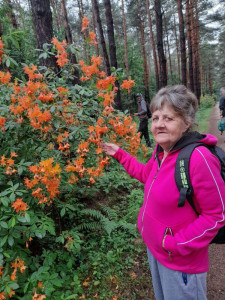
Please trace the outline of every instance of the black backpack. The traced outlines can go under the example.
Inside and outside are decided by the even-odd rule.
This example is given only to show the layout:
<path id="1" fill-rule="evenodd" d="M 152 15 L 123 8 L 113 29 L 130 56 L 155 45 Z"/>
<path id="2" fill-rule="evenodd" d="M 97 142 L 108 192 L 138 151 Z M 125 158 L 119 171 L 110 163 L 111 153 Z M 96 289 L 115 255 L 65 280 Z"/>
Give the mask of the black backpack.
<path id="1" fill-rule="evenodd" d="M 151 118 L 152 116 L 150 109 L 149 103 L 147 102 L 146 101 L 147 114 L 148 118 Z"/>
<path id="2" fill-rule="evenodd" d="M 211 152 L 213 154 L 219 159 L 221 166 L 221 176 L 225 182 L 225 153 L 222 149 L 217 146 L 208 146 L 204 144 L 200 143 L 192 143 L 182 148 L 180 152 L 176 161 L 175 172 L 175 179 L 177 187 L 180 192 L 178 207 L 183 207 L 187 198 L 189 203 L 195 211 L 198 216 L 198 213 L 195 208 L 192 197 L 193 193 L 193 189 L 190 178 L 189 173 L 189 163 L 191 155 L 195 148 L 199 146 L 204 146 L 208 148 Z M 217 234 L 211 242 L 212 243 L 221 244 L 225 244 L 225 226 L 220 228 Z"/>

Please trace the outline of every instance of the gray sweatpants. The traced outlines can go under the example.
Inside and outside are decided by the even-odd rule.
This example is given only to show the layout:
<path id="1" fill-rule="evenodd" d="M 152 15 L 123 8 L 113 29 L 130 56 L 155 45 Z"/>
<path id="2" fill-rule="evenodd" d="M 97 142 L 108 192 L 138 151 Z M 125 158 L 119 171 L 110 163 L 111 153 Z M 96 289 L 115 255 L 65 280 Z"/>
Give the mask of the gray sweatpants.
<path id="1" fill-rule="evenodd" d="M 169 269 L 164 266 L 157 261 L 147 248 L 148 259 L 152 276 L 152 281 L 156 300 L 207 300 L 206 293 L 206 277 L 207 273 L 192 274 L 182 273 L 182 272 Z"/>

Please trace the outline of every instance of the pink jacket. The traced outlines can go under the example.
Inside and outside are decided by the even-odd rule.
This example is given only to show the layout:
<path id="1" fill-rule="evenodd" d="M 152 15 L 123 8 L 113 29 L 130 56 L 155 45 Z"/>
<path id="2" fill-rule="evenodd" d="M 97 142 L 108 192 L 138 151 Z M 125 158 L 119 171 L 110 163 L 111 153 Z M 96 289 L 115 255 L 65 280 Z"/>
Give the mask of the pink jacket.
<path id="1" fill-rule="evenodd" d="M 146 185 L 144 188 L 145 193 L 143 205 L 139 211 L 138 222 L 138 227 L 144 241 L 147 246 L 156 259 L 162 264 L 168 268 L 188 273 L 199 273 L 208 271 L 209 267 L 208 252 L 208 245 L 216 234 L 219 228 L 225 224 L 224 201 L 225 203 L 225 185 L 220 173 L 220 165 L 219 161 L 206 147 L 202 146 L 197 147 L 193 152 L 190 161 L 190 176 L 194 192 L 193 200 L 199 215 L 198 217 L 188 202 L 186 200 L 184 207 L 178 207 L 179 192 L 176 185 L 174 173 L 176 161 L 180 148 L 179 141 L 160 165 L 163 156 L 163 152 L 156 153 L 159 146 L 154 150 L 153 155 L 146 165 L 141 164 L 134 158 L 120 148 L 114 156 L 123 166 L 130 175 Z M 202 135 L 198 134 L 198 140 L 209 145 L 215 145 L 217 142 L 217 138 L 211 135 Z M 164 249 L 162 246 L 163 235 L 167 235 L 165 239 Z"/>

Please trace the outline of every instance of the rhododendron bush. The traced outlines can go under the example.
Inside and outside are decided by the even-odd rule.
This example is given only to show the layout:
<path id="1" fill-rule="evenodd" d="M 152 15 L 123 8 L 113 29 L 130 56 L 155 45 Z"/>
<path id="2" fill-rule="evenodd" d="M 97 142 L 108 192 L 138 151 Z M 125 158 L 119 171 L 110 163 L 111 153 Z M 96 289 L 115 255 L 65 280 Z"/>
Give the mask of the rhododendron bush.
<path id="1" fill-rule="evenodd" d="M 82 85 L 71 85 L 62 77 L 43 75 L 35 65 L 24 66 L 24 79 L 12 79 L 9 72 L 0 71 L 0 137 L 1 141 L 0 158 L 0 299 L 8 299 L 17 295 L 18 299 L 66 299 L 58 297 L 53 291 L 63 289 L 64 275 L 60 265 L 57 270 L 57 260 L 65 261 L 69 274 L 73 275 L 74 262 L 78 262 L 82 249 L 83 231 L 78 227 L 80 219 L 79 211 L 84 205 L 84 199 L 103 175 L 110 167 L 111 158 L 102 153 L 100 145 L 101 141 L 115 142 L 135 156 L 140 145 L 140 140 L 135 124 L 130 116 L 114 109 L 114 100 L 117 90 L 115 86 L 116 77 L 106 75 L 102 70 L 102 58 L 93 56 L 87 65 L 82 59 L 79 63 Z M 52 41 L 55 48 L 57 62 L 60 67 L 70 70 L 66 41 L 59 42 L 55 37 Z M 129 79 L 121 82 L 121 86 L 129 91 L 135 83 Z M 5 55 L 3 42 L 0 38 L 0 60 Z M 90 44 L 96 45 L 95 35 L 90 31 Z M 86 30 L 88 23 L 86 19 L 81 30 Z M 67 296 L 76 293 L 69 287 Z M 81 295 L 83 291 L 78 289 L 76 295 Z M 50 264 L 54 265 L 50 272 Z M 73 219 L 73 226 L 66 224 L 70 224 Z M 56 251 L 53 256 L 52 248 Z"/>

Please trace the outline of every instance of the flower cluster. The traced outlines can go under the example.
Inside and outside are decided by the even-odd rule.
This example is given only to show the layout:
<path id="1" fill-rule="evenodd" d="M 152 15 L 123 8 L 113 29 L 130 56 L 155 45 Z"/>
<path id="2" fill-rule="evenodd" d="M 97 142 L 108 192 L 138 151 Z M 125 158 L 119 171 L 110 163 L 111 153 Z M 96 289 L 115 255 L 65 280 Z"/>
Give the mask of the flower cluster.
<path id="1" fill-rule="evenodd" d="M 29 166 L 30 171 L 34 174 L 33 180 L 29 180 L 28 178 L 25 179 L 25 183 L 26 187 L 30 189 L 34 188 L 32 192 L 32 195 L 36 198 L 38 198 L 38 203 L 41 204 L 43 203 L 50 204 L 52 203 L 52 199 L 56 197 L 59 193 L 60 179 L 61 168 L 60 168 L 59 164 L 57 164 L 53 165 L 54 159 L 52 158 L 48 158 L 50 159 L 42 161 L 36 166 Z"/>
<path id="2" fill-rule="evenodd" d="M 62 40 L 64 41 L 60 43 L 57 39 L 57 38 L 54 37 L 52 40 L 52 42 L 55 46 L 57 50 L 57 54 L 56 56 L 57 60 L 57 64 L 61 67 L 62 67 L 69 61 L 67 57 L 68 57 L 68 54 L 65 49 L 67 44 L 65 40 Z"/>
<path id="3" fill-rule="evenodd" d="M 17 271 L 18 268 L 20 271 L 20 273 L 24 273 L 25 269 L 28 268 L 24 265 L 24 261 L 20 260 L 17 258 L 16 258 L 14 263 L 12 263 L 12 268 L 14 269 L 12 274 L 11 275 L 11 279 L 12 281 L 16 280 L 17 276 L 16 277 Z"/>
<path id="4" fill-rule="evenodd" d="M 17 213 L 21 211 L 23 211 L 25 214 L 26 209 L 27 211 L 27 205 L 28 207 L 27 203 L 23 202 L 23 199 L 21 198 L 17 198 L 15 202 L 10 205 L 15 209 L 15 210 Z"/>
<path id="5" fill-rule="evenodd" d="M 128 93 L 130 93 L 130 89 L 134 86 L 134 80 L 123 80 L 123 84 L 122 82 L 121 86 L 123 89 L 127 89 L 128 91 Z"/>
<path id="6" fill-rule="evenodd" d="M 6 120 L 4 117 L 0 117 L 0 127 L 2 131 L 5 131 L 4 127 Z"/>
<path id="7" fill-rule="evenodd" d="M 6 158 L 6 156 L 4 155 L 1 156 L 0 164 L 5 168 L 5 172 L 4 173 L 8 175 L 11 175 L 17 172 L 17 169 L 16 171 L 14 164 L 15 166 L 15 161 L 16 160 L 12 159 L 18 156 L 15 152 L 11 152 L 10 157 L 11 158 Z"/>

